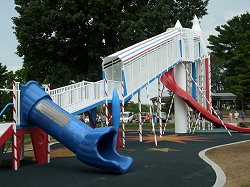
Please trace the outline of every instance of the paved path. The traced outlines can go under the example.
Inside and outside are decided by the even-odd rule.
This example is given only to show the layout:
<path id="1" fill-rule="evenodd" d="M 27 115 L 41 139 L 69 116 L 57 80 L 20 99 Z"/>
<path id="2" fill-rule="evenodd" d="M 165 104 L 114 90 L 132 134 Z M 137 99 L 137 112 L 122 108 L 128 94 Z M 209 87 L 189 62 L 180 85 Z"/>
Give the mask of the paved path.
<path id="1" fill-rule="evenodd" d="M 106 173 L 94 168 L 89 167 L 79 161 L 75 157 L 59 158 L 52 159 L 50 164 L 42 165 L 35 165 L 32 160 L 26 159 L 22 161 L 20 170 L 15 172 L 10 169 L 11 167 L 10 159 L 6 156 L 4 164 L 0 169 L 0 186 L 8 187 L 9 186 L 17 186 L 21 185 L 26 187 L 31 186 L 54 186 L 70 186 L 72 187 L 77 186 L 81 187 L 92 186 L 105 186 L 109 187 L 113 186 L 117 186 L 121 187 L 126 186 L 144 186 L 142 187 L 152 186 L 199 187 L 211 187 L 215 181 L 215 173 L 209 165 L 199 158 L 198 153 L 203 149 L 217 145 L 250 139 L 249 134 L 239 133 L 232 133 L 231 137 L 225 132 L 217 133 L 213 132 L 178 135 L 168 132 L 163 138 L 159 138 L 158 145 L 156 148 L 150 133 L 149 134 L 144 133 L 145 141 L 142 143 L 132 139 L 138 139 L 135 131 L 128 134 L 127 148 L 118 151 L 123 155 L 130 155 L 134 160 L 134 164 L 129 173 L 122 175 L 117 175 Z M 61 145 L 55 145 L 51 148 L 56 149 Z"/>

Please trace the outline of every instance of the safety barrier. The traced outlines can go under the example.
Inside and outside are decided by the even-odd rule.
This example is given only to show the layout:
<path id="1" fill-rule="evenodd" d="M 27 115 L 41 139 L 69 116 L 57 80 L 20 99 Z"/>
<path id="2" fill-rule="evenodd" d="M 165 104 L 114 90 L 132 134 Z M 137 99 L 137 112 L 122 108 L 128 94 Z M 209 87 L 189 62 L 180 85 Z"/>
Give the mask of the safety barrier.
<path id="1" fill-rule="evenodd" d="M 53 101 L 58 105 L 70 113 L 74 113 L 84 108 L 90 107 L 95 104 L 99 102 L 101 102 L 105 100 L 104 88 L 104 80 L 101 80 L 97 82 L 92 82 L 84 81 L 67 86 L 62 87 L 50 90 L 49 93 Z M 120 82 L 116 81 L 108 81 L 108 82 L 107 86 L 109 99 L 111 99 L 112 95 L 113 88 L 117 89 L 117 92 L 120 93 L 120 99 L 121 97 L 121 87 Z"/>

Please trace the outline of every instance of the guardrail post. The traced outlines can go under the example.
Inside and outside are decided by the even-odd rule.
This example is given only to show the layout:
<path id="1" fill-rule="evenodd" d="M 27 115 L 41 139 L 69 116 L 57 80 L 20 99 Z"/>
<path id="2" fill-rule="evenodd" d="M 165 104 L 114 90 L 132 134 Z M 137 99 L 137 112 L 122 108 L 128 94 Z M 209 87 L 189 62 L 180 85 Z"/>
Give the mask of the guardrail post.
<path id="1" fill-rule="evenodd" d="M 139 125 L 139 141 L 142 142 L 142 120 L 141 105 L 141 94 L 139 90 L 138 95 L 138 111 Z"/>
<path id="2" fill-rule="evenodd" d="M 155 124 L 152 113 L 152 107 L 149 96 L 148 87 L 147 85 L 146 89 L 146 93 L 149 106 L 149 111 L 150 121 L 152 125 L 152 131 L 154 135 L 155 145 L 157 146 L 158 145 L 155 129 Z"/>
<path id="3" fill-rule="evenodd" d="M 17 101 L 18 95 L 18 91 L 19 83 L 14 81 L 12 82 L 13 90 L 13 141 L 12 145 L 13 143 L 12 154 L 12 166 L 14 170 L 16 170 L 18 169 L 17 146 L 17 137 L 16 126 L 18 118 L 18 99 Z"/>
<path id="4" fill-rule="evenodd" d="M 162 136 L 162 128 L 163 130 L 162 125 L 162 112 L 161 114 L 162 110 L 162 103 L 161 101 L 162 97 L 161 93 L 162 93 L 161 89 L 161 85 L 160 78 L 158 78 L 158 111 L 159 119 L 159 123 L 160 137 Z"/>
<path id="5" fill-rule="evenodd" d="M 122 146 L 125 147 L 125 131 L 124 116 L 124 107 L 125 103 L 124 96 L 125 98 L 124 93 L 124 83 L 125 82 L 121 81 L 121 88 L 122 102 L 121 106 L 122 120 Z"/>
<path id="6" fill-rule="evenodd" d="M 109 118 L 108 103 L 108 79 L 107 81 L 106 76 L 104 80 L 104 84 L 105 98 L 105 116 L 106 126 L 110 125 L 109 124 Z"/>
<path id="7" fill-rule="evenodd" d="M 48 135 L 47 146 L 47 163 L 50 163 L 50 136 L 51 135 L 47 134 Z M 45 92 L 47 92 L 50 96 L 50 91 L 51 85 L 50 84 L 46 84 L 42 86 L 45 88 Z"/>

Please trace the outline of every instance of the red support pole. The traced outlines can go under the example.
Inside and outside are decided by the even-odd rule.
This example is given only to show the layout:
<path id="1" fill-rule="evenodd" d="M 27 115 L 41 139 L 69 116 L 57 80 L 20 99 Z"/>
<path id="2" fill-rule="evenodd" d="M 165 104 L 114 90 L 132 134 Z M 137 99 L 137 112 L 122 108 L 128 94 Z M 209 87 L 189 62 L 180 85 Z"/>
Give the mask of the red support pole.
<path id="1" fill-rule="evenodd" d="M 48 163 L 48 134 L 43 131 L 42 129 L 38 128 L 25 128 L 21 129 L 17 129 L 16 135 L 17 141 L 17 146 L 15 147 L 13 142 L 12 144 L 12 150 L 13 152 L 15 148 L 17 151 L 17 155 L 16 159 L 14 156 L 13 162 L 17 162 L 17 170 L 20 166 L 21 152 L 22 150 L 24 134 L 30 134 L 33 146 L 35 158 L 37 164 L 44 164 Z M 14 132 L 13 134 L 13 139 L 14 137 Z"/>
<path id="2" fill-rule="evenodd" d="M 48 153 L 47 146 L 48 138 L 48 134 L 41 129 L 39 128 L 34 128 L 30 130 L 30 133 L 32 141 L 35 157 L 37 164 L 46 164 L 48 160 Z"/>

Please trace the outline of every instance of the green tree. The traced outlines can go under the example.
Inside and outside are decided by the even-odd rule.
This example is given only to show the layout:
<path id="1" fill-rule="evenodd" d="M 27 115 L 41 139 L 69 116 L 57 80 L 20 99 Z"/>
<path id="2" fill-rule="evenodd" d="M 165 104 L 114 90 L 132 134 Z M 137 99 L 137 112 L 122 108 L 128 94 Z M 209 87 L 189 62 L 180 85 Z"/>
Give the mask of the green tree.
<path id="1" fill-rule="evenodd" d="M 24 84 L 26 83 L 25 76 L 25 72 L 24 74 L 25 69 L 23 68 L 20 69 L 14 72 L 13 71 L 9 71 L 7 74 L 7 78 L 6 82 L 7 88 L 11 88 L 12 86 L 12 84 L 13 80 L 20 83 L 20 84 Z"/>
<path id="2" fill-rule="evenodd" d="M 212 54 L 211 53 L 210 59 L 212 63 L 211 64 L 212 79 L 211 84 L 212 93 L 213 92 L 217 93 L 224 92 L 225 88 L 224 89 L 225 81 L 225 67 L 223 65 L 224 59 L 220 57 L 216 56 Z"/>
<path id="3" fill-rule="evenodd" d="M 15 26 L 15 33 L 20 44 L 17 49 L 18 55 L 24 59 L 23 67 L 24 69 L 25 80 L 36 80 L 42 83 L 52 83 L 53 87 L 63 86 L 72 82 L 72 81 L 87 80 L 95 81 L 101 78 L 101 57 L 104 57 L 116 51 L 129 46 L 137 42 L 160 33 L 173 26 L 177 19 L 181 20 L 183 26 L 190 26 L 194 15 L 201 17 L 206 14 L 206 8 L 208 0 L 135 0 L 114 0 L 110 1 L 104 0 L 15 0 L 16 9 L 20 16 L 13 18 Z"/>
<path id="4" fill-rule="evenodd" d="M 238 103 L 244 108 L 246 100 L 250 97 L 249 93 L 250 87 L 250 73 L 249 75 L 250 67 L 250 15 L 248 12 L 239 16 L 235 16 L 224 25 L 215 27 L 217 28 L 214 29 L 218 32 L 218 36 L 212 35 L 209 38 L 210 45 L 209 47 L 212 51 L 212 55 L 216 58 L 220 60 L 219 66 L 221 67 L 217 71 L 223 70 L 221 77 L 225 77 L 224 83 L 223 87 L 225 92 L 232 92 L 237 95 Z"/>
<path id="5" fill-rule="evenodd" d="M 8 82 L 8 73 L 7 68 L 4 64 L 4 67 L 0 61 L 0 87 L 1 89 L 6 88 L 11 88 L 12 84 L 9 87 Z M 5 105 L 9 103 L 10 102 L 12 102 L 12 96 L 10 92 L 2 91 L 0 91 L 0 112 L 1 112 Z M 10 120 L 12 117 L 12 108 L 9 108 L 4 114 L 6 115 L 8 120 Z"/>
<path id="6" fill-rule="evenodd" d="M 6 81 L 8 72 L 7 69 L 6 65 L 3 66 L 1 62 L 0 63 L 0 88 L 5 88 L 6 86 Z"/>
<path id="7" fill-rule="evenodd" d="M 129 111 L 131 112 L 138 113 L 139 109 L 138 103 L 133 103 L 135 102 L 131 101 L 125 104 L 125 111 Z M 149 106 L 145 104 L 141 104 L 141 111 L 144 112 L 149 112 Z"/>
<path id="8" fill-rule="evenodd" d="M 123 7 L 121 17 L 122 15 L 122 22 L 120 23 L 117 31 L 118 35 L 118 44 L 114 49 L 118 50 L 129 46 L 135 43 L 156 35 L 165 31 L 169 28 L 174 26 L 177 20 L 179 19 L 184 27 L 191 27 L 194 15 L 196 15 L 200 18 L 208 13 L 206 8 L 209 0 L 193 0 L 195 1 L 187 0 L 148 0 L 124 0 L 122 7 Z"/>

